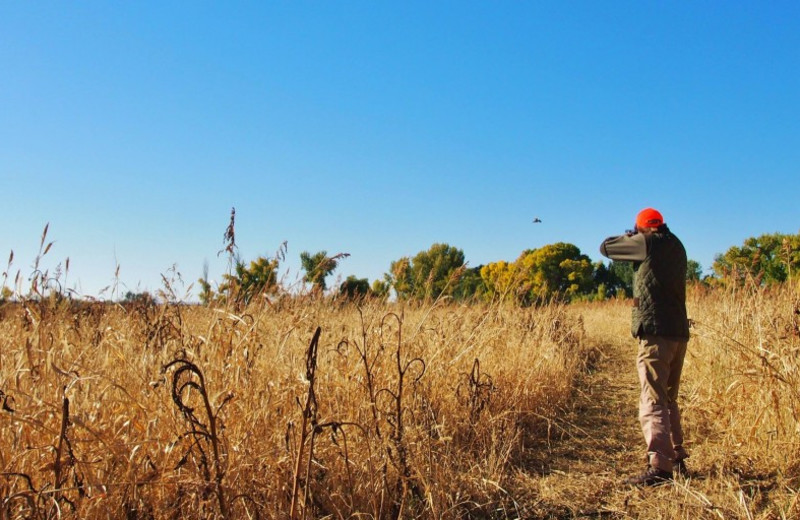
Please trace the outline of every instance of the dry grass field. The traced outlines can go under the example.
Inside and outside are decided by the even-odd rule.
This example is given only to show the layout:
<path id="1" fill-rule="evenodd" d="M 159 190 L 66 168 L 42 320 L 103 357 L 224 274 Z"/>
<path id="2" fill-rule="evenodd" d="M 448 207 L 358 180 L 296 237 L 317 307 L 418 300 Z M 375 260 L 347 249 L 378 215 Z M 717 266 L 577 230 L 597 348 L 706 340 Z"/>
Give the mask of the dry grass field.
<path id="1" fill-rule="evenodd" d="M 636 417 L 635 344 L 628 331 L 629 308 L 623 301 L 523 309 L 488 305 L 365 303 L 361 305 L 297 298 L 240 309 L 171 305 L 79 304 L 48 300 L 0 306 L 0 518 L 729 518 L 800 518 L 799 500 L 800 295 L 796 289 L 748 289 L 690 292 L 690 314 L 694 321 L 682 391 L 691 477 L 654 489 L 628 489 L 619 480 L 643 468 L 644 454 Z"/>
<path id="2" fill-rule="evenodd" d="M 524 478 L 529 492 L 527 516 L 540 518 L 763 519 L 800 519 L 800 423 L 797 416 L 800 388 L 800 291 L 787 287 L 771 290 L 751 288 L 723 291 L 690 290 L 688 305 L 693 327 L 683 375 L 681 399 L 689 459 L 690 478 L 677 478 L 673 484 L 651 489 L 630 489 L 618 483 L 624 476 L 644 470 L 645 456 L 637 418 L 638 384 L 634 366 L 636 345 L 629 335 L 629 310 L 625 301 L 571 306 L 569 313 L 583 317 L 587 338 L 601 354 L 594 368 L 578 379 L 572 413 L 562 418 L 566 442 L 551 443 L 554 449 L 541 455 L 545 458 L 544 471 L 527 471 Z"/>

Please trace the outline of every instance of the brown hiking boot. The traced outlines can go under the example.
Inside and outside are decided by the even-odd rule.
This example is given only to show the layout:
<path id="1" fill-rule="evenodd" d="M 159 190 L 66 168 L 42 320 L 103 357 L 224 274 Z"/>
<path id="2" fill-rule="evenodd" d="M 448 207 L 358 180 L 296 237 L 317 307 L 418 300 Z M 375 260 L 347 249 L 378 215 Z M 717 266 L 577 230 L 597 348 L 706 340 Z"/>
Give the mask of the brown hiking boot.
<path id="1" fill-rule="evenodd" d="M 673 464 L 673 472 L 678 476 L 685 478 L 689 478 L 690 474 L 685 462 L 686 457 L 683 457 L 676 460 Z"/>
<path id="2" fill-rule="evenodd" d="M 623 484 L 639 487 L 647 487 L 661 485 L 666 483 L 672 481 L 673 476 L 672 472 L 664 471 L 648 465 L 647 470 L 642 474 L 628 478 L 623 481 Z"/>

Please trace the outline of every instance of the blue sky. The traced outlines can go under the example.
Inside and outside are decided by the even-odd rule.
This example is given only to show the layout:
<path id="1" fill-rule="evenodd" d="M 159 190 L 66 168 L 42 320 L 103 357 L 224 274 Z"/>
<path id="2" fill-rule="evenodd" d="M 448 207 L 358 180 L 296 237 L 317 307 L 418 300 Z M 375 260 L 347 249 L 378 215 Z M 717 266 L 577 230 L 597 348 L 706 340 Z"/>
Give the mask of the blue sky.
<path id="1" fill-rule="evenodd" d="M 573 243 L 596 261 L 601 239 L 630 227 L 637 212 L 648 205 L 660 209 L 693 258 L 708 269 L 715 255 L 760 233 L 800 232 L 800 5 L 795 2 L 87 2 L 3 2 L 0 13 L 0 256 L 15 251 L 11 274 L 29 275 L 44 224 L 50 223 L 49 240 L 56 240 L 43 265 L 52 268 L 70 257 L 69 287 L 91 296 L 113 282 L 117 264 L 122 291 L 159 289 L 162 274 L 175 264 L 188 285 L 201 275 L 205 260 L 214 281 L 227 269 L 224 257 L 217 257 L 232 206 L 237 210 L 237 240 L 243 260 L 272 255 L 287 240 L 286 280 L 298 278 L 301 251 L 349 252 L 335 275 L 380 278 L 392 261 L 444 241 L 463 250 L 471 266 L 516 258 L 523 250 L 561 241 Z"/>

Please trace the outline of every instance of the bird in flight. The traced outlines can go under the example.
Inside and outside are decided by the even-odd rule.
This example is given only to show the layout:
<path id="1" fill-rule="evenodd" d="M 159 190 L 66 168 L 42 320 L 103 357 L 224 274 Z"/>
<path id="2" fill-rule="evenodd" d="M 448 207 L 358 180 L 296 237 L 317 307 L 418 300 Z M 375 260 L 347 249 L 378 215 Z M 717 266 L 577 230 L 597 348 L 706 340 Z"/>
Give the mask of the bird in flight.
<path id="1" fill-rule="evenodd" d="M 540 223 L 543 221 L 540 218 L 536 217 L 535 217 L 532 222 L 535 223 Z"/>

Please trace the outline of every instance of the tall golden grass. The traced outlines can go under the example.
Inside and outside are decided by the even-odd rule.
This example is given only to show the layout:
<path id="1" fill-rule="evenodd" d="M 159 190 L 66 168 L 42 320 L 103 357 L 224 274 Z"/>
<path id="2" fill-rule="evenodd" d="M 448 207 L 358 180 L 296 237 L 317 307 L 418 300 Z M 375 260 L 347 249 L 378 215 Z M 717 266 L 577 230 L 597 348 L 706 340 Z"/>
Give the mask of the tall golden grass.
<path id="1" fill-rule="evenodd" d="M 147 518 L 209 518 L 428 517 L 490 516 L 519 507 L 504 488 L 530 438 L 547 434 L 547 420 L 559 414 L 588 355 L 581 322 L 556 305 L 533 310 L 494 306 L 457 306 L 443 302 L 416 306 L 366 302 L 362 306 L 334 304 L 324 300 L 293 300 L 240 310 L 172 305 L 74 304 L 48 299 L 5 306 L 0 324 L 0 386 L 5 404 L 0 433 L 0 489 L 3 517 L 106 517 Z"/>
<path id="2" fill-rule="evenodd" d="M 615 302 L 521 309 L 503 305 L 457 305 L 444 300 L 423 304 L 368 302 L 356 305 L 322 299 L 290 298 L 240 309 L 180 305 L 76 303 L 53 297 L 0 306 L 0 518 L 501 518 L 596 515 L 618 518 L 800 518 L 798 410 L 800 406 L 800 293 L 790 285 L 775 289 L 756 287 L 690 291 L 689 308 L 694 324 L 683 382 L 682 400 L 694 478 L 660 490 L 632 491 L 617 485 L 619 473 L 640 467 L 605 470 L 609 454 L 584 454 L 583 468 L 596 466 L 599 484 L 594 484 L 592 468 L 582 475 L 568 472 L 547 484 L 573 488 L 548 494 L 564 498 L 561 504 L 546 500 L 539 479 L 551 477 L 532 462 L 531 452 L 551 443 L 572 442 L 563 426 L 574 419 L 575 403 L 598 368 L 633 374 L 633 354 L 627 366 L 608 365 L 616 349 L 629 348 L 626 303 Z M 620 426 L 598 425 L 596 435 L 618 435 L 634 423 L 620 417 Z M 593 424 L 579 424 L 582 432 L 591 438 Z M 635 442 L 627 448 L 637 454 L 643 447 Z M 630 417 L 635 421 L 635 400 L 630 401 Z"/>
<path id="3" fill-rule="evenodd" d="M 630 310 L 625 301 L 612 301 L 571 307 L 571 311 L 584 319 L 587 341 L 600 346 L 608 370 L 617 372 L 606 374 L 611 381 L 622 381 L 618 389 L 602 395 L 603 407 L 619 413 L 618 421 L 609 421 L 617 433 L 613 442 L 600 443 L 601 448 L 624 443 L 623 453 L 587 449 L 581 453 L 591 460 L 584 474 L 572 473 L 554 481 L 550 476 L 528 480 L 531 487 L 557 497 L 549 500 L 550 511 L 569 511 L 565 516 L 658 519 L 683 519 L 687 518 L 800 519 L 800 423 L 797 416 L 800 405 L 800 286 L 791 284 L 765 287 L 751 281 L 744 285 L 710 289 L 699 285 L 689 288 L 687 306 L 693 323 L 681 385 L 680 402 L 689 453 L 690 479 L 677 478 L 674 485 L 642 490 L 620 487 L 619 478 L 644 470 L 644 445 L 636 418 L 638 391 L 634 365 L 636 344 L 629 334 Z M 592 419 L 581 425 L 590 438 L 613 433 Z M 601 378 L 590 379 L 605 391 Z"/>
<path id="4" fill-rule="evenodd" d="M 690 294 L 690 306 L 694 320 L 683 386 L 684 413 L 687 417 L 688 437 L 693 439 L 694 465 L 700 465 L 706 478 L 720 486 L 715 492 L 728 495 L 727 510 L 743 518 L 800 518 L 800 423 L 798 414 L 800 410 L 800 290 L 793 284 L 765 288 L 751 282 L 743 286 L 714 291 L 698 288 Z"/>
<path id="5" fill-rule="evenodd" d="M 705 439 L 704 450 L 717 454 L 712 461 L 721 470 L 729 468 L 745 474 L 795 471 L 800 441 L 800 294 L 788 286 L 766 290 L 752 285 L 724 291 L 696 292 L 692 299 L 695 321 L 692 359 L 687 377 L 691 378 L 690 394 L 686 396 L 696 430 L 694 436 Z"/>

